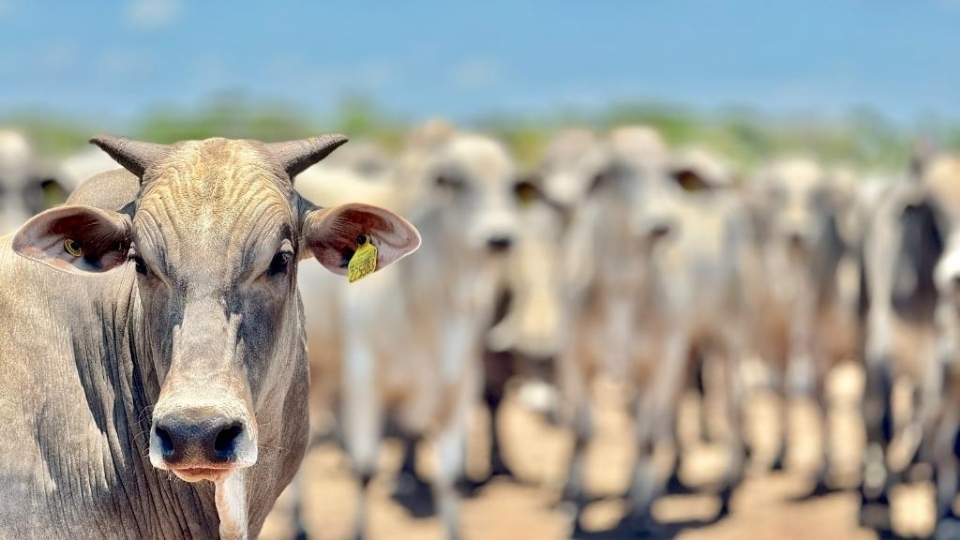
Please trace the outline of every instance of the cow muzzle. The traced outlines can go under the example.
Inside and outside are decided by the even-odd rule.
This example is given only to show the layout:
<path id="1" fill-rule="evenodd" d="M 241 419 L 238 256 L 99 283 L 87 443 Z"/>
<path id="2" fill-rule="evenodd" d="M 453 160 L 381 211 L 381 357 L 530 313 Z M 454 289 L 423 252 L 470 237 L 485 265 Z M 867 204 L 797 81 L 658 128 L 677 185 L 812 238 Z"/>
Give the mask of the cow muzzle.
<path id="1" fill-rule="evenodd" d="M 171 471 L 183 480 L 190 482 L 219 479 L 233 470 L 253 465 L 257 459 L 257 447 L 256 436 L 244 415 L 231 414 L 215 407 L 178 408 L 155 416 L 150 439 L 150 459 L 155 468 Z"/>

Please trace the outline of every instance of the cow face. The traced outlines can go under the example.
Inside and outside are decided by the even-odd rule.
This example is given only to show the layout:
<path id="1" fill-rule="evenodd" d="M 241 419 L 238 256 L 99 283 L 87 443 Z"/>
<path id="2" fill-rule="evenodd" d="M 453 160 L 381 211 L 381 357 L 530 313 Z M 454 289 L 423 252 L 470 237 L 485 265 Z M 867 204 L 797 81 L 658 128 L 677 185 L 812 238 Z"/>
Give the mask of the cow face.
<path id="1" fill-rule="evenodd" d="M 808 260 L 822 243 L 829 240 L 831 234 L 836 233 L 837 222 L 847 211 L 852 195 L 850 187 L 837 182 L 816 163 L 810 160 L 797 158 L 784 160 L 774 164 L 761 173 L 754 187 L 760 194 L 764 223 L 772 236 L 770 240 L 796 260 Z"/>
<path id="2" fill-rule="evenodd" d="M 496 141 L 482 136 L 467 134 L 457 134 L 441 147 L 428 170 L 434 181 L 434 194 L 446 222 L 444 231 L 457 237 L 450 241 L 466 248 L 468 252 L 479 255 L 506 253 L 512 246 L 518 231 L 518 209 L 520 203 L 516 197 L 518 180 L 512 160 L 504 147 Z"/>
<path id="3" fill-rule="evenodd" d="M 402 218 L 379 208 L 354 203 L 321 210 L 300 197 L 292 188 L 292 177 L 346 141 L 340 136 L 276 144 L 219 139 L 179 143 L 169 147 L 119 139 L 95 139 L 118 162 L 142 179 L 142 189 L 130 216 L 83 206 L 63 206 L 36 216 L 15 235 L 14 249 L 21 254 L 64 271 L 93 274 L 121 267 L 136 274 L 136 285 L 142 312 L 139 323 L 146 340 L 137 348 L 159 376 L 160 392 L 154 407 L 149 451 L 151 463 L 188 481 L 223 479 L 229 471 L 253 465 L 258 457 L 260 415 L 277 412 L 298 375 L 303 377 L 304 341 L 295 273 L 298 259 L 311 254 L 330 270 L 341 275 L 359 244 L 371 241 L 379 250 L 376 268 L 383 268 L 419 246 L 418 232 Z"/>

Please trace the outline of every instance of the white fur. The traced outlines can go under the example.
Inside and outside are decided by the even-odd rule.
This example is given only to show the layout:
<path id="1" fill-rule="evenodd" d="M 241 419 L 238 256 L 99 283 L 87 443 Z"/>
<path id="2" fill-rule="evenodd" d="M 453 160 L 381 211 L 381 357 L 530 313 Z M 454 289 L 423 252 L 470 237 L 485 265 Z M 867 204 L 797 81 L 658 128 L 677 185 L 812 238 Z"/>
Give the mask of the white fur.
<path id="1" fill-rule="evenodd" d="M 246 490 L 244 482 L 244 474 L 243 470 L 237 470 L 216 483 L 216 505 L 220 522 L 219 532 L 221 540 L 247 540 L 249 536 L 247 511 Z"/>

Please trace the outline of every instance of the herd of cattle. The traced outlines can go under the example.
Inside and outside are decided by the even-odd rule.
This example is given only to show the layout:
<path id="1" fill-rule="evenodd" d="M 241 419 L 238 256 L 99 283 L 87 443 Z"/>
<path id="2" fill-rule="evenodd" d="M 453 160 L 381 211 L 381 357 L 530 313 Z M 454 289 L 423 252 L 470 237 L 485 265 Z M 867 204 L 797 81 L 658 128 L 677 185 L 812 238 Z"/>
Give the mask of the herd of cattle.
<path id="1" fill-rule="evenodd" d="M 449 538 L 459 537 L 458 506 L 464 490 L 469 419 L 479 403 L 490 409 L 490 475 L 510 475 L 496 414 L 508 389 L 516 389 L 523 403 L 574 432 L 574 447 L 562 497 L 580 511 L 590 502 L 584 488 L 584 455 L 593 435 L 592 390 L 601 376 L 619 381 L 629 390 L 637 455 L 627 493 L 628 525 L 639 534 L 657 530 L 651 507 L 664 494 L 682 488 L 677 409 L 685 392 L 716 393 L 724 403 L 726 464 L 718 490 L 725 516 L 751 451 L 742 422 L 749 362 L 762 362 L 767 386 L 790 400 L 814 398 L 827 418 L 826 375 L 840 360 L 858 360 L 867 374 L 862 411 L 868 439 L 860 483 L 860 524 L 890 532 L 890 490 L 911 479 L 910 468 L 923 463 L 934 471 L 940 538 L 960 538 L 954 506 L 960 471 L 960 158 L 920 151 L 900 172 L 869 175 L 802 156 L 780 157 L 741 177 L 719 157 L 697 148 L 673 149 L 649 126 L 620 127 L 601 134 L 577 128 L 557 132 L 533 171 L 520 171 L 503 142 L 437 121 L 411 129 L 397 153 L 360 140 L 330 154 L 346 140 L 336 135 L 283 143 L 213 139 L 164 145 L 100 136 L 91 150 L 42 168 L 21 134 L 0 129 L 0 234 L 0 326 L 0 538 L 255 538 L 275 500 L 288 485 L 302 498 L 295 475 L 308 445 L 325 437 L 341 443 L 363 489 L 377 472 L 381 441 L 399 436 L 406 450 L 395 489 L 433 498 Z M 368 241 L 377 248 L 376 273 L 350 285 L 344 276 L 353 256 Z M 831 441 L 824 439 L 814 492 L 833 490 Z M 906 419 L 894 414 L 894 385 L 909 382 L 915 400 Z M 436 467 L 429 479 L 418 468 L 417 449 L 425 438 L 434 442 Z M 360 489 L 354 531 L 363 538 L 366 520 L 365 490 Z M 671 471 L 664 475 L 651 458 L 662 447 L 672 451 Z M 783 406 L 779 467 L 786 453 L 789 416 Z M 301 537 L 307 505 L 300 503 L 293 519 Z M 907 446 L 908 460 L 892 451 Z"/>

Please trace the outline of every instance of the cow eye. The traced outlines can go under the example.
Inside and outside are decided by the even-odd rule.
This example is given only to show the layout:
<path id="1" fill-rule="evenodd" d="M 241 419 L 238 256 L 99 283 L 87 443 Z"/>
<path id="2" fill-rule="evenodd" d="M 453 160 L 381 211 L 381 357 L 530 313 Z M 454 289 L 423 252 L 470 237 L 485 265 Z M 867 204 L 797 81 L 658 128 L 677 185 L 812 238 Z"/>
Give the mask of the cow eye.
<path id="1" fill-rule="evenodd" d="M 137 273 L 145 276 L 149 274 L 148 269 L 143 259 L 140 255 L 134 253 L 129 255 L 129 259 L 133 261 L 135 265 L 135 268 Z"/>
<path id="2" fill-rule="evenodd" d="M 272 260 L 266 274 L 271 277 L 283 274 L 286 274 L 293 260 L 293 253 L 288 251 L 281 251 L 276 254 Z"/>
<path id="3" fill-rule="evenodd" d="M 436 184 L 441 187 L 454 191 L 463 191 L 466 187 L 466 181 L 460 176 L 452 174 L 444 174 L 436 177 Z"/>

